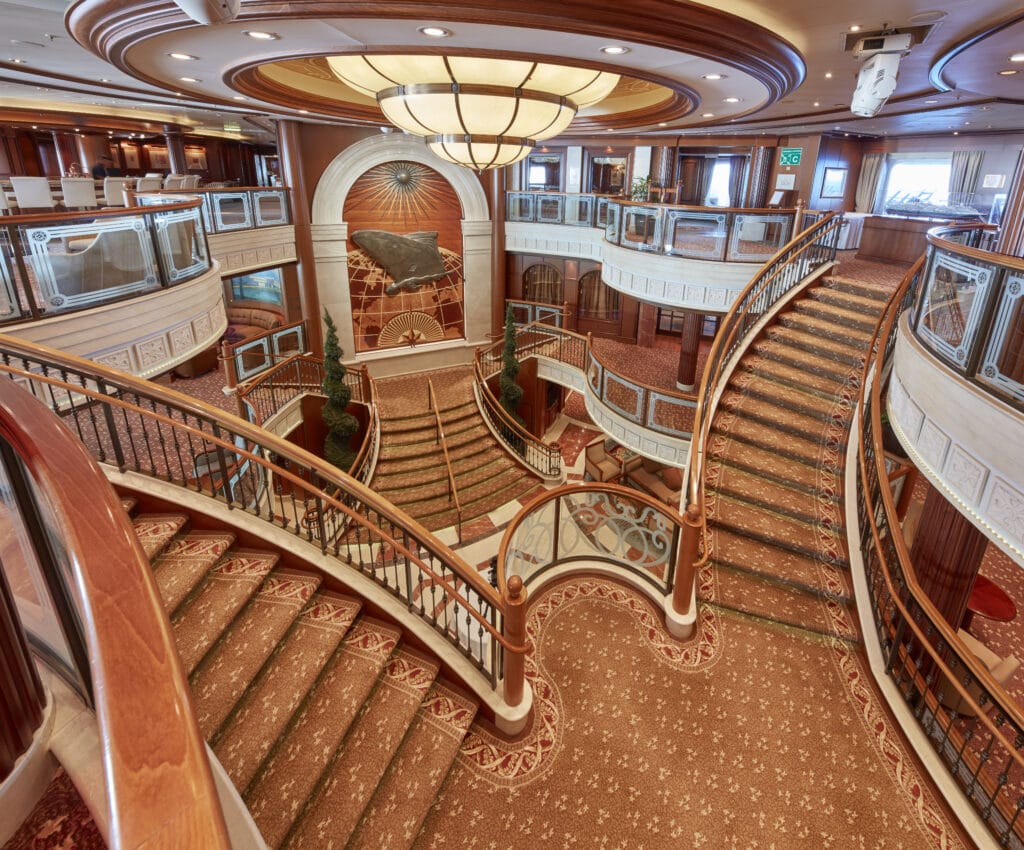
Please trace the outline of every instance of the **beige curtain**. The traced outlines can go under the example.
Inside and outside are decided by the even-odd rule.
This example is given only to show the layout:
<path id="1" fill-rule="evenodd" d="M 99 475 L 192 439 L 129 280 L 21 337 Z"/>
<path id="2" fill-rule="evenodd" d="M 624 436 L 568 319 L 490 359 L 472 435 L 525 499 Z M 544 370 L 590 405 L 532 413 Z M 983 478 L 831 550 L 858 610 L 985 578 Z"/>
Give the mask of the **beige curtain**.
<path id="1" fill-rule="evenodd" d="M 607 320 L 613 320 L 619 318 L 620 303 L 620 295 L 618 291 L 609 287 L 601 280 L 600 272 L 595 270 L 585 274 L 579 279 L 578 288 L 578 314 L 582 317 Z"/>
<path id="2" fill-rule="evenodd" d="M 524 299 L 528 301 L 557 305 L 563 304 L 562 289 L 562 277 L 558 270 L 551 266 L 544 264 L 536 264 L 526 269 L 523 276 Z"/>
<path id="3" fill-rule="evenodd" d="M 953 152 L 949 184 L 949 203 L 953 205 L 963 203 L 970 203 L 975 192 L 980 177 L 984 152 L 975 150 L 959 150 Z"/>
<path id="4" fill-rule="evenodd" d="M 733 207 L 742 206 L 744 185 L 747 172 L 749 157 L 741 155 L 734 155 L 728 158 L 730 168 L 729 179 L 729 205 Z"/>
<path id="5" fill-rule="evenodd" d="M 855 211 L 861 213 L 870 213 L 874 212 L 880 181 L 884 170 L 885 160 L 885 153 L 873 153 L 863 156 L 855 198 Z"/>
<path id="6" fill-rule="evenodd" d="M 764 208 L 768 198 L 769 178 L 776 147 L 756 147 L 752 150 L 750 173 L 745 201 L 742 205 L 751 208 Z"/>
<path id="7" fill-rule="evenodd" d="M 705 205 L 707 202 L 707 196 L 710 189 L 714 168 L 717 162 L 717 157 L 712 156 L 702 158 L 698 178 L 698 205 Z"/>

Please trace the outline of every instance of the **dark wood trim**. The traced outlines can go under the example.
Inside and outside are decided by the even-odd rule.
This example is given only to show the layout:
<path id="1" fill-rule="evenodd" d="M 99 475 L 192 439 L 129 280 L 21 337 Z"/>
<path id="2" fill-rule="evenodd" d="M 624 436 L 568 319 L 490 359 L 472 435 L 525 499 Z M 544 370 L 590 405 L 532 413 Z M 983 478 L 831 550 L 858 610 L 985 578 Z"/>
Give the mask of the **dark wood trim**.
<path id="1" fill-rule="evenodd" d="M 955 86 L 948 83 L 944 77 L 944 72 L 948 64 L 961 54 L 983 41 L 1009 27 L 1014 26 L 1024 20 L 1024 12 L 1017 12 L 1001 22 L 990 26 L 973 34 L 947 50 L 936 58 L 929 71 L 929 80 L 936 89 L 943 92 L 953 90 Z"/>

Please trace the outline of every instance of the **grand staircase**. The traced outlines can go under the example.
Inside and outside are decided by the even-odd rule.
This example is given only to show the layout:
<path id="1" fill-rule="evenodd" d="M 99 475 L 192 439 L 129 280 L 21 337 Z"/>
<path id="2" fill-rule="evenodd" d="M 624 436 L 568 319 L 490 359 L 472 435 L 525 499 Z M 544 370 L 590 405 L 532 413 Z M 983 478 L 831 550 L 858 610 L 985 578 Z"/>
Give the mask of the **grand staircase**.
<path id="1" fill-rule="evenodd" d="M 478 706 L 474 699 L 439 677 L 438 661 L 404 644 L 400 628 L 363 613 L 360 600 L 324 587 L 316 573 L 280 566 L 276 554 L 237 546 L 232 532 L 191 530 L 185 514 L 142 514 L 133 518 L 135 530 L 150 561 L 189 681 L 199 727 L 242 796 L 268 845 L 273 848 L 409 848 L 453 763 Z"/>
<path id="2" fill-rule="evenodd" d="M 454 502 L 449 497 L 449 485 L 442 448 L 438 442 L 435 416 L 428 408 L 425 376 L 418 376 L 414 383 L 405 378 L 379 380 L 381 449 L 371 486 L 378 493 L 395 504 L 433 532 L 456 524 Z M 541 481 L 512 459 L 483 422 L 472 392 L 473 370 L 468 366 L 436 372 L 435 388 L 464 522 L 468 522 L 538 489 Z"/>
<path id="3" fill-rule="evenodd" d="M 723 394 L 711 428 L 706 475 L 711 560 L 717 573 L 712 601 L 721 606 L 772 621 L 851 641 L 861 639 L 855 615 L 842 508 L 842 475 L 852 409 L 872 331 L 891 289 L 884 285 L 833 277 L 811 288 L 784 309 L 743 357 Z"/>

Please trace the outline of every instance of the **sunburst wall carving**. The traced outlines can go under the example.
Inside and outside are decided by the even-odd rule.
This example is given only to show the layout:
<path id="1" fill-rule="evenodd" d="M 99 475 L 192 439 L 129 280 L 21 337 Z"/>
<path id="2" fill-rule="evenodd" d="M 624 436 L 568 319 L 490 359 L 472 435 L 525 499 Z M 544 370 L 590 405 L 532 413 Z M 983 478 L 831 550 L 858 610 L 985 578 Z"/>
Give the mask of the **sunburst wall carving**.
<path id="1" fill-rule="evenodd" d="M 350 239 L 348 247 L 349 280 L 356 351 L 363 352 L 465 337 L 461 218 L 462 209 L 455 191 L 439 173 L 421 163 L 394 161 L 373 167 L 356 180 L 346 199 L 343 213 L 350 234 L 367 228 L 401 234 L 435 230 L 447 274 L 440 280 L 425 285 L 415 292 L 399 292 L 389 296 L 385 290 L 393 281 L 386 271 Z"/>

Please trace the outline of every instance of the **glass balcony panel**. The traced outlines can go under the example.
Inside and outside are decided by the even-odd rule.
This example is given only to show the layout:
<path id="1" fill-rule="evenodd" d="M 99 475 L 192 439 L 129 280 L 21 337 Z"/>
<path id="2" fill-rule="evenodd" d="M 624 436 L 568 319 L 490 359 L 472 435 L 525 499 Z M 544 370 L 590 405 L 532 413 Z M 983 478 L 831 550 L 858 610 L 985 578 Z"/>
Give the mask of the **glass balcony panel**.
<path id="1" fill-rule="evenodd" d="M 695 403 L 682 400 L 676 397 L 651 391 L 645 427 L 672 436 L 687 439 L 692 435 L 695 411 Z"/>
<path id="2" fill-rule="evenodd" d="M 214 229 L 219 232 L 252 228 L 254 227 L 249 195 L 243 192 L 219 192 L 212 195 L 212 203 L 214 218 Z"/>
<path id="3" fill-rule="evenodd" d="M 789 215 L 769 214 L 735 214 L 733 219 L 726 261 L 764 263 L 791 240 L 793 218 Z"/>
<path id="4" fill-rule="evenodd" d="M 995 270 L 992 265 L 938 250 L 934 254 L 929 276 L 925 283 L 917 324 L 918 335 L 934 352 L 962 371 L 966 366 L 990 293 Z"/>
<path id="5" fill-rule="evenodd" d="M 529 222 L 534 221 L 534 215 L 533 206 L 534 196 L 526 193 L 510 193 L 507 197 L 507 213 L 509 221 Z"/>
<path id="6" fill-rule="evenodd" d="M 537 217 L 537 222 L 552 223 L 560 224 L 564 222 L 565 200 L 565 196 L 561 195 L 543 195 L 537 197 L 536 201 Z"/>
<path id="7" fill-rule="evenodd" d="M 1024 273 L 1014 272 L 1006 275 L 989 340 L 977 378 L 1010 397 L 1021 407 L 1024 403 Z"/>
<path id="8" fill-rule="evenodd" d="M 28 313 L 28 305 L 20 288 L 15 285 L 18 275 L 12 241 L 8 230 L 0 230 L 0 322 L 15 321 Z"/>
<path id="9" fill-rule="evenodd" d="M 257 227 L 285 225 L 289 223 L 287 199 L 283 190 L 260 190 L 252 193 L 254 202 L 256 223 Z"/>
<path id="10" fill-rule="evenodd" d="M 618 204 L 605 201 L 604 216 L 605 240 L 613 244 L 620 244 L 619 224 L 622 207 Z"/>
<path id="11" fill-rule="evenodd" d="M 95 305 L 128 295 L 159 288 L 160 280 L 152 240 L 146 220 L 141 216 L 126 216 L 120 218 L 84 221 L 68 224 L 27 227 L 22 230 L 22 239 L 36 302 L 42 312 L 52 313 Z"/>
<path id="12" fill-rule="evenodd" d="M 609 207 L 611 203 L 609 199 L 605 197 L 596 197 L 596 214 L 595 225 L 599 227 L 605 227 L 607 223 L 608 217 Z"/>
<path id="13" fill-rule="evenodd" d="M 697 213 L 678 210 L 668 210 L 666 224 L 667 237 L 665 241 L 665 253 L 672 256 L 681 256 L 700 259 L 721 260 L 724 256 L 727 234 L 727 215 L 723 213 Z"/>
<path id="14" fill-rule="evenodd" d="M 660 233 L 661 229 L 660 212 L 657 208 L 634 207 L 623 207 L 622 245 L 640 250 L 651 251 L 659 251 Z"/>
<path id="15" fill-rule="evenodd" d="M 190 279 L 207 270 L 210 266 L 206 243 L 198 209 L 189 209 L 154 215 L 153 220 L 158 247 L 168 283 L 172 285 Z"/>
<path id="16" fill-rule="evenodd" d="M 567 195 L 565 206 L 565 224 L 573 226 L 593 226 L 594 222 L 595 198 L 589 195 Z"/>
<path id="17" fill-rule="evenodd" d="M 608 406 L 630 420 L 639 424 L 641 421 L 644 397 L 644 391 L 642 387 L 621 376 L 605 371 L 604 376 L 604 385 L 601 400 Z"/>

